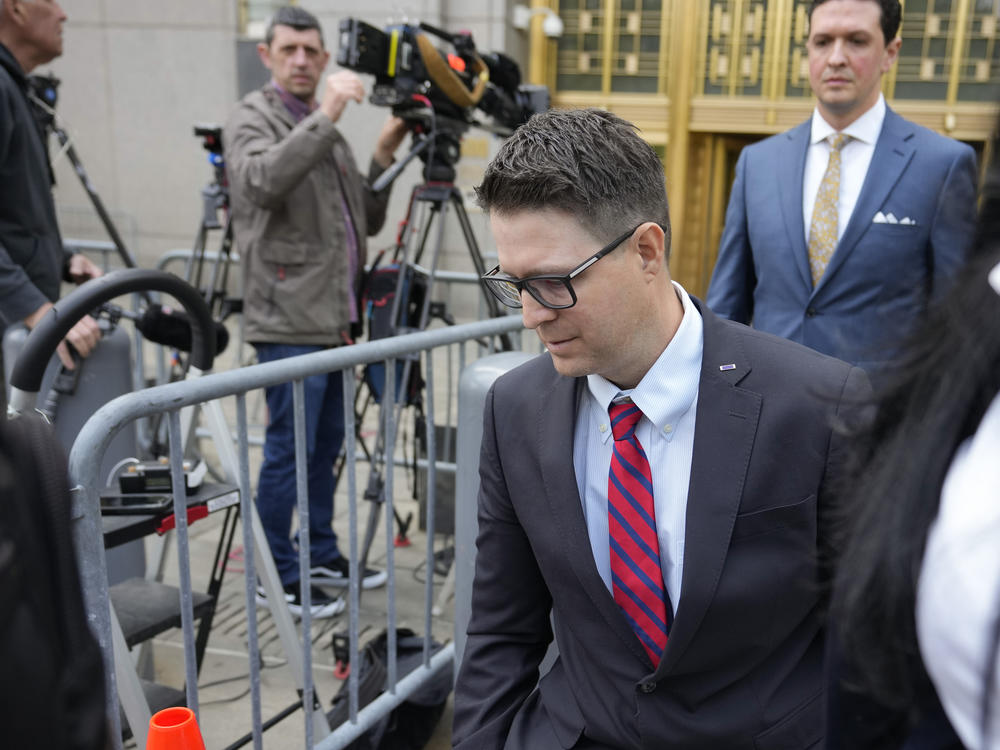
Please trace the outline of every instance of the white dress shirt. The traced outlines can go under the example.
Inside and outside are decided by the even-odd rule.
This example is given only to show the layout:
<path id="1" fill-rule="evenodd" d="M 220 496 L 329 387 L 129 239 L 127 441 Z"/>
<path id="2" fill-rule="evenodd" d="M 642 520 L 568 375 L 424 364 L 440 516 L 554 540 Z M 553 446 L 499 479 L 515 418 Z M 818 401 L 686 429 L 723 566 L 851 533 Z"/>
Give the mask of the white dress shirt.
<path id="1" fill-rule="evenodd" d="M 917 593 L 916 621 L 921 654 L 949 719 L 964 745 L 972 750 L 1000 750 L 1000 655 L 995 664 L 990 743 L 984 746 L 981 735 L 982 705 L 986 660 L 1000 606 L 1000 395 L 996 396 L 973 436 L 958 449 L 943 483 L 938 516 L 929 533 Z"/>
<path id="2" fill-rule="evenodd" d="M 874 154 L 875 146 L 882 129 L 886 111 L 884 97 L 880 94 L 878 100 L 870 109 L 841 131 L 853 138 L 841 149 L 841 169 L 838 205 L 838 242 L 842 236 L 852 215 Z M 808 245 L 811 221 L 818 190 L 828 165 L 831 148 L 828 138 L 838 132 L 824 120 L 817 108 L 813 113 L 811 135 L 804 168 L 802 198 L 805 238 Z"/>
<path id="3" fill-rule="evenodd" d="M 598 571 L 608 589 L 612 592 L 610 558 L 608 510 L 608 480 L 613 447 L 613 439 L 608 410 L 613 400 L 621 394 L 629 396 L 644 414 L 636 428 L 636 435 L 649 460 L 652 476 L 654 507 L 663 580 L 675 611 L 681 595 L 687 499 L 693 449 L 695 418 L 703 349 L 703 320 L 682 286 L 673 283 L 683 307 L 683 319 L 673 338 L 650 369 L 635 388 L 624 392 L 600 375 L 590 375 L 578 407 L 574 439 L 574 467 L 592 549 Z"/>

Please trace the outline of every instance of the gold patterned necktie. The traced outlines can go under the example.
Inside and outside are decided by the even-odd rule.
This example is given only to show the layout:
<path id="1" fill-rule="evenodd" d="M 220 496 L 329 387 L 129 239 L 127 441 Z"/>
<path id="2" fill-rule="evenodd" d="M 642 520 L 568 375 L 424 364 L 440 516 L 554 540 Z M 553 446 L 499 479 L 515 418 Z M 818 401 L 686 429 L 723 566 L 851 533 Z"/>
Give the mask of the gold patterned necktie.
<path id="1" fill-rule="evenodd" d="M 840 188 L 841 158 L 841 150 L 853 137 L 838 132 L 829 139 L 831 149 L 827 168 L 818 189 L 811 220 L 808 245 L 808 250 L 813 286 L 817 284 L 822 277 L 837 245 L 838 237 L 838 204 Z"/>

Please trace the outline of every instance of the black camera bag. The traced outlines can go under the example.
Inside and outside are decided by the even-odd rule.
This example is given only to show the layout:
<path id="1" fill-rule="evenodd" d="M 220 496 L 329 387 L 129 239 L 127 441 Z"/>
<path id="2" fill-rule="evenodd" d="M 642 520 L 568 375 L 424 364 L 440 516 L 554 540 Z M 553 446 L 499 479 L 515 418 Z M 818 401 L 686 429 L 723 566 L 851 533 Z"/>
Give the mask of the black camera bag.
<path id="1" fill-rule="evenodd" d="M 443 669 L 439 674 L 348 746 L 346 750 L 421 750 L 434 733 L 452 689 L 452 669 Z M 387 663 L 388 641 L 386 630 L 362 647 L 359 662 L 351 667 L 358 670 L 359 691 L 358 700 L 360 710 L 370 703 L 387 688 L 388 672 Z M 423 652 L 423 638 L 406 628 L 397 628 L 397 674 L 400 679 L 422 664 Z M 332 728 L 339 726 L 349 718 L 349 684 L 346 680 L 334 698 L 328 717 Z M 443 646 L 432 641 L 430 652 L 434 653 Z"/>
<path id="2" fill-rule="evenodd" d="M 407 267 L 397 319 L 393 322 L 392 313 L 399 284 L 400 264 L 394 261 L 380 266 L 385 250 L 376 257 L 364 281 L 362 303 L 364 319 L 367 325 L 369 341 L 420 329 L 420 319 L 427 291 L 427 278 Z M 415 356 L 410 369 L 409 381 L 404 388 L 401 379 L 403 368 L 403 359 L 398 359 L 396 365 L 396 387 L 398 400 L 409 405 L 419 402 L 423 384 L 419 369 L 419 358 Z M 369 364 L 365 369 L 365 378 L 377 403 L 381 403 L 385 380 L 384 362 Z"/>

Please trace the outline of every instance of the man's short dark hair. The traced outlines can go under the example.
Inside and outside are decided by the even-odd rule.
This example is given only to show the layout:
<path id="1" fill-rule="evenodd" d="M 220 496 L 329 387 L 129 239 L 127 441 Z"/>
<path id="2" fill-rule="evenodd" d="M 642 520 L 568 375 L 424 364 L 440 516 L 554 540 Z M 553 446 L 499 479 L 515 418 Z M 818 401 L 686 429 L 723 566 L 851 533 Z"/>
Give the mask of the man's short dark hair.
<path id="1" fill-rule="evenodd" d="M 670 249 L 670 223 L 662 163 L 653 148 L 640 137 L 634 125 L 607 111 L 591 108 L 572 110 L 553 109 L 536 115 L 514 132 L 487 167 L 482 184 L 476 188 L 477 201 L 484 210 L 502 215 L 525 211 L 550 209 L 570 214 L 598 240 L 609 241 L 631 227 L 647 221 L 657 222 L 665 229 L 667 254 Z"/>
<path id="2" fill-rule="evenodd" d="M 314 29 L 319 33 L 321 45 L 323 42 L 323 33 L 318 19 L 310 12 L 298 6 L 284 6 L 277 10 L 268 24 L 265 35 L 265 43 L 269 48 L 275 36 L 275 27 L 279 25 L 287 26 L 299 31 Z"/>
<path id="3" fill-rule="evenodd" d="M 880 9 L 880 24 L 884 38 L 884 43 L 887 44 L 896 38 L 901 24 L 902 7 L 899 0 L 870 0 L 878 5 Z M 809 8 L 808 15 L 810 22 L 815 8 L 831 0 L 813 0 Z"/>

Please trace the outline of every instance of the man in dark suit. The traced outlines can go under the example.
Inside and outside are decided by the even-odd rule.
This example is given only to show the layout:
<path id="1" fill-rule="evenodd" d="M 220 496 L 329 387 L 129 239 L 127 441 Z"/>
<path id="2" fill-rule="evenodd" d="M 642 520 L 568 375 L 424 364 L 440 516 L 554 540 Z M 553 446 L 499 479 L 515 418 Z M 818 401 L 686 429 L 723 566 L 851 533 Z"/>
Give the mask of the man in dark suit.
<path id="1" fill-rule="evenodd" d="M 716 266 L 706 300 L 712 311 L 872 370 L 892 357 L 895 345 L 905 336 L 969 256 L 975 219 L 975 158 L 972 148 L 907 121 L 887 107 L 880 90 L 881 78 L 895 62 L 902 42 L 897 36 L 901 17 L 900 0 L 815 0 L 810 8 L 810 27 L 807 45 L 810 83 L 818 102 L 812 118 L 793 129 L 745 148 L 738 162 Z"/>
<path id="2" fill-rule="evenodd" d="M 467 644 L 456 687 L 453 741 L 462 750 L 577 748 L 655 748 L 721 750 L 818 747 L 822 740 L 823 596 L 833 485 L 839 469 L 844 437 L 833 424 L 850 421 L 868 386 L 863 371 L 785 340 L 718 318 L 671 280 L 668 269 L 670 226 L 661 163 L 630 124 L 602 110 L 549 111 L 516 130 L 487 169 L 478 200 L 489 213 L 500 264 L 483 279 L 502 302 L 521 309 L 526 326 L 535 330 L 548 351 L 497 380 L 486 401 L 480 475 L 478 552 Z M 559 657 L 539 681 L 539 665 L 554 638 Z"/>

